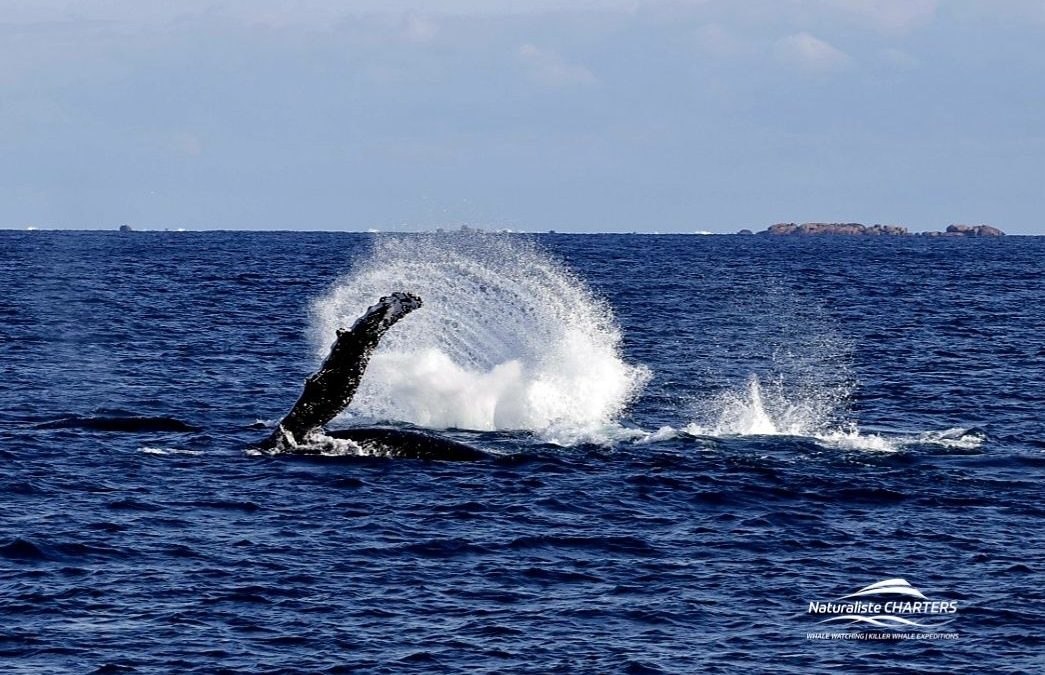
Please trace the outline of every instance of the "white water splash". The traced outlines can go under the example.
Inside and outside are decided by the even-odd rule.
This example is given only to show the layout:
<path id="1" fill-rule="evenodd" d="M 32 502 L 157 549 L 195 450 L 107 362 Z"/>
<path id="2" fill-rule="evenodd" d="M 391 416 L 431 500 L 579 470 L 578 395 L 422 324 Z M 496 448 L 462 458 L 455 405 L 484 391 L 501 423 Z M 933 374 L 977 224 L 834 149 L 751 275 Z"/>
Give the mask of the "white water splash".
<path id="1" fill-rule="evenodd" d="M 727 391 L 703 402 L 702 410 L 706 423 L 690 423 L 683 431 L 693 435 L 722 437 L 741 436 L 790 436 L 811 438 L 826 446 L 842 449 L 893 452 L 900 448 L 898 441 L 875 434 L 861 433 L 854 423 L 844 418 L 844 413 L 848 408 L 849 384 L 842 383 L 832 386 L 787 388 L 783 378 L 774 378 L 769 386 L 764 386 L 757 375 L 751 375 L 743 388 Z"/>
<path id="2" fill-rule="evenodd" d="M 525 239 L 501 235 L 453 234 L 374 237 L 373 251 L 313 307 L 317 355 L 324 355 L 337 328 L 349 325 L 379 297 L 400 289 L 420 295 L 425 305 L 391 329 L 376 350 L 348 414 L 376 419 L 400 420 L 431 428 L 456 428 L 485 431 L 527 430 L 564 445 L 578 442 L 611 425 L 650 377 L 647 368 L 624 363 L 619 350 L 620 334 L 610 308 L 560 262 Z"/>
<path id="3" fill-rule="evenodd" d="M 154 455 L 200 455 L 204 452 L 170 447 L 153 447 L 145 446 L 138 448 L 138 451 L 143 454 Z"/>
<path id="4" fill-rule="evenodd" d="M 702 424 L 693 422 L 682 430 L 690 435 L 723 437 L 746 436 L 790 436 L 810 438 L 824 446 L 838 449 L 880 452 L 895 452 L 911 446 L 933 445 L 949 449 L 974 450 L 981 447 L 987 436 L 978 430 L 956 427 L 941 431 L 887 434 L 862 431 L 855 422 L 846 419 L 843 413 L 848 410 L 848 386 L 842 385 L 820 389 L 789 391 L 779 379 L 770 387 L 764 387 L 757 376 L 752 375 L 743 389 L 728 391 L 704 402 L 704 416 L 711 420 Z"/>
<path id="5" fill-rule="evenodd" d="M 896 452 L 902 449 L 907 444 L 902 437 L 891 437 L 879 434 L 863 432 L 858 429 L 854 424 L 844 429 L 832 430 L 812 435 L 822 445 L 836 449 L 878 452 Z"/>
<path id="6" fill-rule="evenodd" d="M 642 445 L 672 440 L 679 436 L 679 431 L 670 426 L 662 426 L 656 431 L 651 433 L 641 432 L 643 435 L 637 437 L 632 441 L 637 445 Z"/>
<path id="7" fill-rule="evenodd" d="M 352 440 L 329 436 L 320 429 L 313 429 L 307 433 L 303 439 L 296 441 L 290 433 L 284 431 L 280 441 L 274 448 L 250 448 L 245 452 L 252 456 L 268 456 L 285 454 L 330 457 L 355 457 L 382 456 L 381 454 L 371 451 Z"/>
<path id="8" fill-rule="evenodd" d="M 746 435 L 777 435 L 812 436 L 828 430 L 837 420 L 839 409 L 846 407 L 848 388 L 844 386 L 800 391 L 789 390 L 782 379 L 775 379 L 765 387 L 757 375 L 751 375 L 743 389 L 729 390 L 703 401 L 700 407 L 705 422 L 689 424 L 685 431 L 693 434 L 717 436 Z"/>
<path id="9" fill-rule="evenodd" d="M 981 447 L 987 436 L 978 430 L 955 427 L 942 431 L 930 431 L 914 433 L 879 434 L 859 431 L 855 425 L 847 429 L 817 434 L 813 437 L 823 445 L 848 450 L 861 450 L 887 452 L 897 452 L 911 447 L 924 446 L 935 446 L 949 450 L 973 451 Z"/>
<path id="10" fill-rule="evenodd" d="M 987 440 L 987 434 L 977 428 L 969 429 L 958 427 L 953 427 L 942 431 L 935 431 L 923 432 L 910 440 L 910 444 L 935 445 L 956 450 L 976 450 Z"/>
<path id="11" fill-rule="evenodd" d="M 295 449 L 295 453 L 332 457 L 357 456 L 369 456 L 373 453 L 368 453 L 362 446 L 352 440 L 332 437 L 327 435 L 320 430 L 314 429 L 305 436 L 300 445 Z"/>

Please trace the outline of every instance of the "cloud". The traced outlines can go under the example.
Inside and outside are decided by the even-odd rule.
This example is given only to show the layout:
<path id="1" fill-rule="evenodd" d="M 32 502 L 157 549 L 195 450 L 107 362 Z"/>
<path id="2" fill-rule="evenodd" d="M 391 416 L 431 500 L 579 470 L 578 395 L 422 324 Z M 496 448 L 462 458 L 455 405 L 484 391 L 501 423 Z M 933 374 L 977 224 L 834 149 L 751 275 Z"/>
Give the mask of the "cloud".
<path id="1" fill-rule="evenodd" d="M 749 51 L 749 44 L 718 23 L 703 25 L 695 31 L 695 42 L 700 51 L 709 56 L 717 58 L 729 58 L 739 56 Z"/>
<path id="2" fill-rule="evenodd" d="M 595 84 L 598 80 L 589 69 L 583 66 L 566 62 L 558 53 L 551 50 L 539 48 L 531 44 L 523 44 L 518 51 L 518 56 L 530 80 L 541 85 L 553 87 L 582 86 Z"/>
<path id="3" fill-rule="evenodd" d="M 774 47 L 774 55 L 780 63 L 810 74 L 829 74 L 846 69 L 853 60 L 847 54 L 828 43 L 806 32 L 801 32 L 783 38 L 777 41 Z"/>

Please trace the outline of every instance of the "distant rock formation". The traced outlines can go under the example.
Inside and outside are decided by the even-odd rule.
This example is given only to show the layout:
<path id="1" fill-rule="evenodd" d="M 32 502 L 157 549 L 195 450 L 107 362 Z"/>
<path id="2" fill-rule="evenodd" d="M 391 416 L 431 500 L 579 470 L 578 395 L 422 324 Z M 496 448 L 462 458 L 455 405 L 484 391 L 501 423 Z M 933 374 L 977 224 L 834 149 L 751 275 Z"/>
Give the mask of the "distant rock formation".
<path id="1" fill-rule="evenodd" d="M 934 237 L 945 236 L 953 237 L 955 236 L 966 237 L 982 237 L 987 236 L 991 237 L 1004 236 L 1005 233 L 999 229 L 991 226 L 982 224 L 977 226 L 958 224 L 950 224 L 944 232 L 926 232 L 922 235 Z"/>
<path id="2" fill-rule="evenodd" d="M 121 232 L 131 232 L 133 231 L 131 227 L 130 226 L 125 224 L 126 225 L 120 225 L 118 229 L 120 233 Z"/>
<path id="3" fill-rule="evenodd" d="M 906 227 L 891 225 L 878 225 L 867 226 L 857 223 L 804 223 L 800 225 L 793 223 L 779 223 L 771 226 L 758 234 L 779 236 L 794 235 L 802 236 L 833 235 L 894 236 L 904 236 L 909 234 Z"/>
<path id="4" fill-rule="evenodd" d="M 755 234 L 749 229 L 744 228 L 746 229 L 742 229 L 737 233 L 740 235 L 750 235 Z"/>
<path id="5" fill-rule="evenodd" d="M 809 236 L 832 235 L 861 236 L 907 236 L 911 234 L 906 227 L 895 225 L 883 225 L 877 224 L 869 226 L 858 223 L 777 223 L 758 233 L 760 235 L 783 236 Z M 1004 232 L 997 228 L 987 225 L 971 225 L 951 224 L 943 231 L 931 231 L 918 233 L 922 236 L 939 237 L 973 237 L 1004 236 Z M 737 234 L 751 234 L 750 230 L 744 229 Z"/>

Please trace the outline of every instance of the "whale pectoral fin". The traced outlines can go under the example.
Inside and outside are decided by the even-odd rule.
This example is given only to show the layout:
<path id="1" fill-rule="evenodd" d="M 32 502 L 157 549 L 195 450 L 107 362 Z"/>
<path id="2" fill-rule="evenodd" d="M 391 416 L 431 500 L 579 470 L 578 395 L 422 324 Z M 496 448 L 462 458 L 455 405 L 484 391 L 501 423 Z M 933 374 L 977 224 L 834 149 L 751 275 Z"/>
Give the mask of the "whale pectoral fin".
<path id="1" fill-rule="evenodd" d="M 422 301 L 417 295 L 405 292 L 396 292 L 379 299 L 378 303 L 372 306 L 356 321 L 348 332 L 356 333 L 376 341 L 393 325 L 408 314 L 422 306 Z"/>
<path id="2" fill-rule="evenodd" d="M 386 331 L 398 321 L 422 305 L 421 299 L 412 293 L 396 292 L 381 298 L 358 319 L 350 329 L 338 329 L 329 353 L 319 369 L 305 380 L 301 396 L 267 440 L 262 444 L 262 448 L 273 449 L 283 447 L 286 434 L 292 439 L 302 439 L 313 429 L 323 426 L 339 414 L 351 401 L 359 385 L 373 351 Z"/>

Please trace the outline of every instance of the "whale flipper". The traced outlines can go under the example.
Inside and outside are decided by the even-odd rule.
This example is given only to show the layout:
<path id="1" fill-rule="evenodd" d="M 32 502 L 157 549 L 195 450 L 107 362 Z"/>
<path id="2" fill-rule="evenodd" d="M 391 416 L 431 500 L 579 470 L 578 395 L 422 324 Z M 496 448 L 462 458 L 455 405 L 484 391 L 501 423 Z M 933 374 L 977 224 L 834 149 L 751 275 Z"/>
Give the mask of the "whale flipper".
<path id="1" fill-rule="evenodd" d="M 261 447 L 270 450 L 285 447 L 288 442 L 301 442 L 310 431 L 323 426 L 338 415 L 351 401 L 359 385 L 373 351 L 386 331 L 400 319 L 421 306 L 422 300 L 412 293 L 397 292 L 382 298 L 372 306 L 347 330 L 338 330 L 337 337 L 320 369 L 306 380 L 300 398 Z"/>

